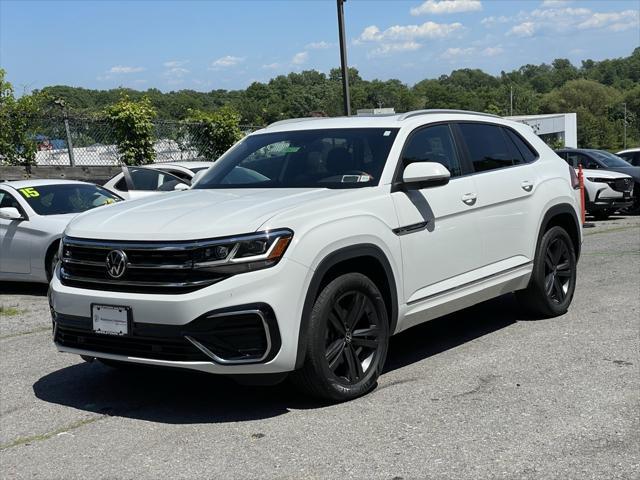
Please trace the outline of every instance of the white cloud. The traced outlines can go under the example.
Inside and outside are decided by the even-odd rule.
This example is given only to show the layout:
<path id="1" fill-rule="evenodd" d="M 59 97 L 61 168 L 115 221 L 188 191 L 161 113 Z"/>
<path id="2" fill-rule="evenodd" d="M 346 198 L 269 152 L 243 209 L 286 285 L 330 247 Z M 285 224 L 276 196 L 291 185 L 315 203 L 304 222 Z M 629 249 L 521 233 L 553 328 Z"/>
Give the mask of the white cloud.
<path id="1" fill-rule="evenodd" d="M 577 25 L 578 29 L 601 28 L 608 28 L 615 31 L 619 31 L 639 26 L 640 18 L 640 11 L 636 10 L 627 10 L 619 12 L 594 13 L 588 18 Z"/>
<path id="2" fill-rule="evenodd" d="M 325 41 L 322 41 L 318 42 L 314 42 L 310 43 L 305 46 L 305 49 L 317 49 L 315 50 L 323 49 L 327 49 L 333 47 L 334 45 L 333 43 L 329 43 Z"/>
<path id="3" fill-rule="evenodd" d="M 465 12 L 482 10 L 482 5 L 480 0 L 427 0 L 421 4 L 421 5 L 410 10 L 411 15 L 416 16 L 427 14 L 444 14 Z"/>
<path id="4" fill-rule="evenodd" d="M 563 6 L 571 2 L 569 1 L 571 0 L 543 0 L 542 5 L 543 8 L 545 8 Z"/>
<path id="5" fill-rule="evenodd" d="M 376 48 L 369 52 L 369 56 L 382 56 L 390 53 L 394 53 L 418 50 L 422 45 L 416 42 L 410 41 L 409 42 L 397 43 L 381 43 L 379 47 Z"/>
<path id="6" fill-rule="evenodd" d="M 174 67 L 167 70 L 162 74 L 165 76 L 170 77 L 174 77 L 179 78 L 184 76 L 190 72 L 188 69 L 181 67 Z"/>
<path id="7" fill-rule="evenodd" d="M 483 25 L 487 26 L 491 26 L 495 24 L 506 23 L 512 20 L 512 18 L 507 16 L 489 16 L 491 17 L 486 17 L 482 19 L 480 23 Z"/>
<path id="8" fill-rule="evenodd" d="M 219 58 L 211 63 L 210 69 L 220 69 L 232 67 L 242 63 L 245 59 L 244 57 L 240 57 L 228 55 L 223 57 Z"/>
<path id="9" fill-rule="evenodd" d="M 536 23 L 529 21 L 528 22 L 524 22 L 520 24 L 516 25 L 510 29 L 507 35 L 512 35 L 520 37 L 532 37 L 536 30 Z"/>
<path id="10" fill-rule="evenodd" d="M 475 49 L 471 47 L 467 48 L 453 47 L 454 48 L 449 48 L 439 56 L 444 59 L 452 59 L 471 55 L 474 53 Z"/>
<path id="11" fill-rule="evenodd" d="M 499 46 L 494 46 L 496 47 L 487 47 L 480 52 L 482 56 L 489 57 L 493 57 L 501 54 L 505 51 L 504 50 L 503 48 Z"/>
<path id="12" fill-rule="evenodd" d="M 171 60 L 173 61 L 168 61 L 163 63 L 163 66 L 167 68 L 173 68 L 180 67 L 188 63 L 188 60 Z"/>
<path id="13" fill-rule="evenodd" d="M 292 57 L 291 63 L 295 65 L 300 65 L 304 63 L 308 60 L 308 52 L 304 51 L 297 53 Z"/>
<path id="14" fill-rule="evenodd" d="M 124 66 L 120 65 L 116 65 L 116 66 L 111 67 L 108 72 L 108 73 L 115 74 L 127 74 L 141 72 L 145 70 L 143 67 Z"/>
<path id="15" fill-rule="evenodd" d="M 395 25 L 390 27 L 383 31 L 374 25 L 366 27 L 360 35 L 359 40 L 363 42 L 372 41 L 413 41 L 419 39 L 430 39 L 447 37 L 463 28 L 461 23 L 441 24 L 429 21 L 419 25 Z"/>

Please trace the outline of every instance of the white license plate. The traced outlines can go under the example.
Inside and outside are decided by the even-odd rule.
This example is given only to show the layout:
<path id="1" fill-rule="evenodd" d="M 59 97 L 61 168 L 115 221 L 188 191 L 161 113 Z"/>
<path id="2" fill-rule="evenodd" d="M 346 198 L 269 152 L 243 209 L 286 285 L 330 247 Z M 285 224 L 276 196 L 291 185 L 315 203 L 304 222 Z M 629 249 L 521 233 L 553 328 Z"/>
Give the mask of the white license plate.
<path id="1" fill-rule="evenodd" d="M 92 309 L 93 329 L 95 333 L 113 335 L 128 335 L 128 308 L 120 306 L 98 305 L 92 305 Z"/>

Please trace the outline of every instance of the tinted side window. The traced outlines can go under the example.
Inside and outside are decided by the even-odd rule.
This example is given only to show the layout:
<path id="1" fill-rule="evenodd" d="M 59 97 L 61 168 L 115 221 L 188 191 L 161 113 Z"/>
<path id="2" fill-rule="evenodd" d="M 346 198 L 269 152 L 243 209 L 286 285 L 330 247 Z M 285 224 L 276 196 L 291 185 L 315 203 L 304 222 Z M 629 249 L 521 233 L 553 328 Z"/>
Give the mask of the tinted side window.
<path id="1" fill-rule="evenodd" d="M 403 164 L 407 165 L 414 162 L 436 162 L 441 164 L 447 168 L 452 176 L 461 176 L 461 166 L 456 152 L 452 135 L 448 125 L 437 125 L 430 127 L 424 128 L 414 133 L 410 138 L 403 152 Z"/>
<path id="2" fill-rule="evenodd" d="M 20 206 L 17 200 L 9 193 L 2 190 L 0 190 L 0 208 L 12 207 L 17 208 L 20 210 Z"/>
<path id="3" fill-rule="evenodd" d="M 522 163 L 522 159 L 514 158 L 513 148 L 507 142 L 508 139 L 500 126 L 482 124 L 460 123 L 461 132 L 467 146 L 472 163 L 476 172 L 480 172 L 507 167 Z"/>
<path id="4" fill-rule="evenodd" d="M 531 163 L 537 159 L 538 155 L 520 136 L 520 135 L 509 129 L 505 128 L 504 131 L 515 146 L 522 157 L 525 163 Z"/>
<path id="5" fill-rule="evenodd" d="M 573 161 L 574 167 L 578 168 L 578 165 L 582 165 L 583 168 L 588 169 L 597 169 L 601 166 L 594 160 L 581 153 L 569 153 L 569 158 L 575 159 Z"/>

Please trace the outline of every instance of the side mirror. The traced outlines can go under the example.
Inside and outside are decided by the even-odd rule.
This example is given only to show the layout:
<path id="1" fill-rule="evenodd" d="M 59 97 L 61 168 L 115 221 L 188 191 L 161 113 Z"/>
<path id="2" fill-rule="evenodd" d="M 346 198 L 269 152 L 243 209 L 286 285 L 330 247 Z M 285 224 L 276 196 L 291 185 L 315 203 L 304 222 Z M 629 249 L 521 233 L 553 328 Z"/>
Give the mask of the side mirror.
<path id="1" fill-rule="evenodd" d="M 174 188 L 175 191 L 184 191 L 190 189 L 190 186 L 185 183 L 177 183 Z"/>
<path id="2" fill-rule="evenodd" d="M 406 166 L 403 173 L 403 183 L 406 189 L 420 189 L 446 185 L 449 181 L 450 177 L 450 173 L 446 167 L 436 162 L 415 162 Z"/>
<path id="3" fill-rule="evenodd" d="M 2 207 L 4 208 L 0 208 L 0 218 L 10 220 L 18 220 L 23 219 L 23 217 L 17 208 L 13 207 Z"/>
<path id="4" fill-rule="evenodd" d="M 195 174 L 191 180 L 191 185 L 193 186 L 207 171 L 207 169 L 203 169 L 205 170 L 200 170 L 197 172 Z"/>

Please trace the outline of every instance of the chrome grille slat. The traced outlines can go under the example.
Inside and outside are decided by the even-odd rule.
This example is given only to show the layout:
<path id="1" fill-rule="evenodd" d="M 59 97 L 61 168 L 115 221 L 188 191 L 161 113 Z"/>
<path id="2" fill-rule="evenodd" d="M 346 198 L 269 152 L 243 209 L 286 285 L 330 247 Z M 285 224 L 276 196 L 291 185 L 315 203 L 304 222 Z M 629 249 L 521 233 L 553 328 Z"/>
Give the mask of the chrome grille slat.
<path id="1" fill-rule="evenodd" d="M 196 268 L 194 263 L 198 250 L 208 242 L 195 241 L 188 244 L 184 242 L 176 242 L 177 248 L 168 242 L 125 242 L 90 240 L 65 237 L 63 241 L 61 279 L 63 284 L 82 288 L 145 293 L 187 293 L 213 284 L 229 276 Z M 106 257 L 113 250 L 123 250 L 128 258 L 124 275 L 120 278 L 112 278 L 107 274 Z"/>

